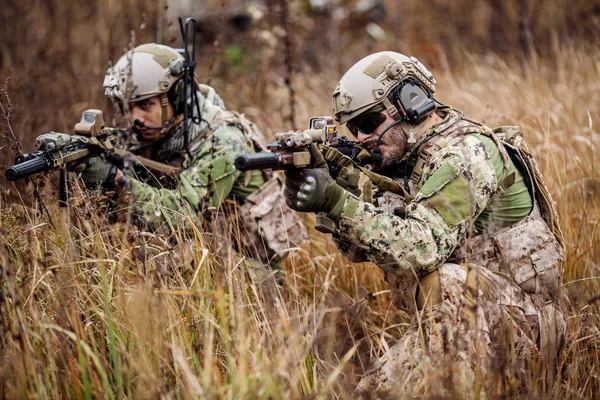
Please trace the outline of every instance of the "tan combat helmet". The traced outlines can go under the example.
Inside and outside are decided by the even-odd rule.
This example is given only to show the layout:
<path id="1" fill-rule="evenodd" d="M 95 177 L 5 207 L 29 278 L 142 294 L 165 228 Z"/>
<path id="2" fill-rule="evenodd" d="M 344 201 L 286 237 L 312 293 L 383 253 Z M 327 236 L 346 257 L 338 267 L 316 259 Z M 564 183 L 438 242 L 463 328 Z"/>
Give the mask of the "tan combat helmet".
<path id="1" fill-rule="evenodd" d="M 162 125 L 167 122 L 167 105 L 170 100 L 177 115 L 183 107 L 179 108 L 178 103 L 185 103 L 184 99 L 179 99 L 180 85 L 173 87 L 182 77 L 184 69 L 184 57 L 170 47 L 163 45 L 150 43 L 141 45 L 123 55 L 113 67 L 109 68 L 104 80 L 105 95 L 113 101 L 118 102 L 136 102 L 156 96 L 161 96 L 162 114 Z M 168 96 L 172 88 L 175 93 Z M 148 139 L 158 139 L 153 137 Z"/>
<path id="2" fill-rule="evenodd" d="M 379 104 L 383 104 L 388 111 L 395 119 L 399 119 L 401 111 L 388 98 L 392 90 L 405 80 L 412 78 L 430 95 L 434 95 L 436 82 L 431 72 L 420 62 L 414 57 L 408 57 L 399 53 L 387 51 L 372 54 L 362 59 L 355 64 L 344 74 L 333 93 L 332 106 L 337 121 L 342 125 L 357 116 Z"/>

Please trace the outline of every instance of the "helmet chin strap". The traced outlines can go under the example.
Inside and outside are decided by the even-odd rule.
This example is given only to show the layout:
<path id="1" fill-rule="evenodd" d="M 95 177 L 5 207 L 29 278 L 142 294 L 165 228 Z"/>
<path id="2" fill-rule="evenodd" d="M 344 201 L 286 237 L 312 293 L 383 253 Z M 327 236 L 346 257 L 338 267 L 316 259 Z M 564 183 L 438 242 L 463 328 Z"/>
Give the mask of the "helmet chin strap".
<path id="1" fill-rule="evenodd" d="M 161 115 L 162 122 L 163 126 L 167 123 L 168 107 L 169 102 L 167 93 L 162 93 L 160 97 L 161 109 L 162 114 Z"/>
<path id="2" fill-rule="evenodd" d="M 161 119 L 162 125 L 158 126 L 150 126 L 143 123 L 138 119 L 134 120 L 133 124 L 135 129 L 144 128 L 150 130 L 158 131 L 156 135 L 152 135 L 152 139 L 165 133 L 172 125 L 176 120 L 178 116 L 174 115 L 169 119 L 167 121 L 168 110 L 168 106 L 169 102 L 168 97 L 166 93 L 162 93 L 160 97 L 161 109 Z"/>

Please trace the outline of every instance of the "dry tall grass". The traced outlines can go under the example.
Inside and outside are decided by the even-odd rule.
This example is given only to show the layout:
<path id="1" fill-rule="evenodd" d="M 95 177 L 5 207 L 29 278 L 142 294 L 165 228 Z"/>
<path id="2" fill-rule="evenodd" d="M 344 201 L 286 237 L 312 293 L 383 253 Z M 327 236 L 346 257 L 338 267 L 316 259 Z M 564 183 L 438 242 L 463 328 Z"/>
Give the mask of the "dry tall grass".
<path id="1" fill-rule="evenodd" d="M 154 398 L 263 398 L 348 397 L 357 378 L 382 351 L 383 342 L 390 344 L 400 336 L 409 316 L 397 314 L 378 269 L 370 264 L 352 265 L 339 255 L 324 236 L 312 232 L 312 243 L 292 252 L 286 262 L 286 286 L 281 298 L 266 297 L 245 273 L 245 262 L 223 245 L 216 253 L 209 234 L 197 230 L 174 245 L 158 237 L 133 238 L 126 226 L 108 224 L 105 218 L 76 205 L 69 213 L 47 202 L 55 227 L 50 226 L 47 217 L 21 211 L 12 204 L 2 204 L 2 252 L 3 283 L 2 396 L 9 398 L 107 397 Z M 556 48 L 549 61 L 535 59 L 526 63 L 508 62 L 496 57 L 466 56 L 460 70 L 438 69 L 439 98 L 492 126 L 518 123 L 533 146 L 557 200 L 568 245 L 568 257 L 564 272 L 564 304 L 569 324 L 568 342 L 560 361 L 560 379 L 553 388 L 533 380 L 523 397 L 541 393 L 553 398 L 594 398 L 600 389 L 597 373 L 600 357 L 599 312 L 593 298 L 600 294 L 599 265 L 598 198 L 578 189 L 573 181 L 592 189 L 588 178 L 598 177 L 594 164 L 600 137 L 594 127 L 600 111 L 600 53 L 598 49 Z M 327 97 L 316 90 L 318 79 L 300 81 L 298 89 L 300 111 L 307 116 L 318 109 L 326 110 Z M 319 105 L 308 100 L 320 96 Z M 139 249 L 143 240 L 144 258 Z"/>
<path id="2" fill-rule="evenodd" d="M 23 190 L 23 202 L 0 202 L 0 273 L 0 398 L 348 398 L 361 373 L 390 345 L 401 336 L 411 316 L 400 314 L 393 306 L 380 270 L 373 265 L 347 263 L 325 236 L 311 230 L 311 243 L 293 251 L 285 262 L 285 290 L 274 299 L 248 278 L 246 262 L 229 249 L 230 236 L 215 237 L 214 231 L 180 232 L 179 245 L 156 235 L 135 235 L 127 225 L 112 225 L 87 205 L 96 199 L 80 198 L 68 211 L 57 207 L 51 186 L 40 189 L 52 223 L 46 214 L 23 206 L 35 201 Z M 534 378 L 518 397 L 596 398 L 599 391 L 600 340 L 598 302 L 600 292 L 598 210 L 599 175 L 595 165 L 600 138 L 595 126 L 600 117 L 600 48 L 549 40 L 545 53 L 534 53 L 528 61 L 491 56 L 475 56 L 460 49 L 453 52 L 451 66 L 440 47 L 429 47 L 436 35 L 421 43 L 406 39 L 411 53 L 420 57 L 420 49 L 429 54 L 438 83 L 438 99 L 491 126 L 519 124 L 538 157 L 558 206 L 569 252 L 563 275 L 564 309 L 568 317 L 568 341 L 561 357 L 557 384 L 549 388 Z M 3 65 L 9 65 L 18 78 L 8 93 L 13 98 L 15 131 L 28 139 L 45 130 L 69 127 L 82 109 L 101 104 L 99 88 L 83 85 L 81 65 L 89 65 L 89 59 L 68 64 L 68 71 L 78 84 L 59 73 L 60 85 L 41 85 L 37 93 L 26 82 L 26 74 L 18 75 L 19 58 L 39 61 L 26 69 L 40 80 L 48 79 L 61 64 L 45 65 L 44 60 L 67 54 L 60 41 L 44 35 L 65 16 L 86 22 L 102 10 L 105 19 L 94 19 L 94 32 L 110 24 L 123 38 L 142 23 L 140 14 L 130 11 L 137 7 L 146 11 L 147 24 L 156 25 L 156 6 L 146 7 L 142 1 L 100 2 L 90 11 L 58 5 L 50 7 L 48 25 L 36 25 L 31 31 L 46 44 L 23 54 L 3 54 Z M 271 69 L 273 52 L 249 66 L 266 74 L 245 76 L 232 65 L 217 74 L 206 61 L 198 71 L 201 79 L 211 79 L 230 107 L 249 114 L 269 134 L 290 127 L 284 122 L 289 112 L 288 90 L 282 78 Z M 306 121 L 310 115 L 330 113 L 329 97 L 341 72 L 326 64 L 319 76 L 300 64 L 296 76 L 296 121 Z M 79 54 L 92 54 L 103 62 L 89 73 L 100 83 L 106 60 L 116 58 L 128 40 L 114 41 L 102 36 L 86 52 L 80 36 L 65 31 L 59 37 Z M 335 61 L 335 68 L 344 68 L 376 44 L 362 45 Z M 59 109 L 55 114 L 31 111 L 26 105 L 39 95 L 43 106 Z M 138 42 L 156 39 L 156 31 L 151 28 L 138 33 Z M 431 395 L 439 392 L 440 381 L 425 377 Z M 127 26 L 112 23 L 122 12 L 130 13 Z M 458 21 L 461 10 L 450 7 L 445 11 Z M 26 29 L 9 42 L 17 48 Z M 12 3 L 1 12 L 22 10 L 21 6 Z M 39 21 L 34 8 L 25 17 Z M 544 33 L 553 25 L 537 22 Z M 539 12 L 554 15 L 546 5 Z M 437 21 L 437 13 L 422 20 Z M 225 222 L 221 229 L 236 229 Z M 405 2 L 407 10 L 417 2 Z"/>

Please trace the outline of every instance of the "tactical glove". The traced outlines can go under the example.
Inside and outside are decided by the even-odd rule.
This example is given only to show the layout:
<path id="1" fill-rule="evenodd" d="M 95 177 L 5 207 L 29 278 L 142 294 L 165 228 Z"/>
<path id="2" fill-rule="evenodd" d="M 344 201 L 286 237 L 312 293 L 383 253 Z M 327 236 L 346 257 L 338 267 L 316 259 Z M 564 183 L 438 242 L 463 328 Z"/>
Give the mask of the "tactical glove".
<path id="1" fill-rule="evenodd" d="M 110 189 L 114 188 L 114 181 L 117 171 L 117 167 L 104 160 L 102 154 L 91 154 L 68 165 L 66 169 L 79 174 L 86 188 L 92 190 L 101 187 L 104 189 Z"/>
<path id="2" fill-rule="evenodd" d="M 313 169 L 300 169 L 290 170 L 286 172 L 286 185 L 285 192 L 286 202 L 290 208 L 302 212 L 323 212 L 328 213 L 333 210 L 346 191 L 332 179 L 323 156 L 319 151 L 316 145 L 312 144 L 310 149 Z"/>

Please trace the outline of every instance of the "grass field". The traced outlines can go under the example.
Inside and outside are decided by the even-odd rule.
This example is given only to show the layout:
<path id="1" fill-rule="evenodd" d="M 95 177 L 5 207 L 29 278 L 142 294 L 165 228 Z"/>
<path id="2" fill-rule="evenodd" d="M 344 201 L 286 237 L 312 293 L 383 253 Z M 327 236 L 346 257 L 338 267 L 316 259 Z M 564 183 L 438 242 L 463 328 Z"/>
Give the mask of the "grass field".
<path id="1" fill-rule="evenodd" d="M 0 398 L 349 398 L 362 373 L 400 337 L 411 317 L 395 310 L 382 273 L 374 264 L 351 264 L 335 249 L 328 237 L 311 230 L 311 242 L 293 250 L 285 261 L 285 289 L 277 296 L 270 295 L 249 279 L 246 262 L 230 249 L 231 236 L 215 236 L 212 231 L 178 232 L 179 243 L 170 242 L 159 235 L 139 234 L 125 224 L 112 224 L 88 204 L 98 200 L 77 194 L 69 210 L 57 207 L 55 185 L 43 180 L 38 187 L 45 209 L 37 208 L 29 187 L 17 194 L 14 187 L 5 185 L 10 194 L 0 202 L 0 273 Z M 600 393 L 600 230 L 600 174 L 596 169 L 600 139 L 597 126 L 600 115 L 600 47 L 555 41 L 544 54 L 534 53 L 528 58 L 509 58 L 458 51 L 451 64 L 436 50 L 437 99 L 490 126 L 519 125 L 537 157 L 558 207 L 567 244 L 567 259 L 563 269 L 563 307 L 568 323 L 567 343 L 559 361 L 558 378 L 554 386 L 533 378 L 524 390 L 516 393 L 507 387 L 500 397 L 528 398 L 593 399 Z M 216 76 L 212 82 L 231 108 L 240 110 L 256 121 L 267 135 L 290 126 L 282 123 L 289 115 L 289 89 L 277 75 L 258 81 L 247 80 L 235 86 Z M 315 75 L 302 70 L 295 75 L 295 119 L 300 126 L 312 115 L 330 114 L 330 94 L 340 76 L 337 70 Z M 440 382 L 425 376 L 424 396 L 444 396 Z M 1 96 L 5 119 L 12 92 L 4 90 Z M 11 125 L 4 119 L 1 134 L 9 135 Z"/>

